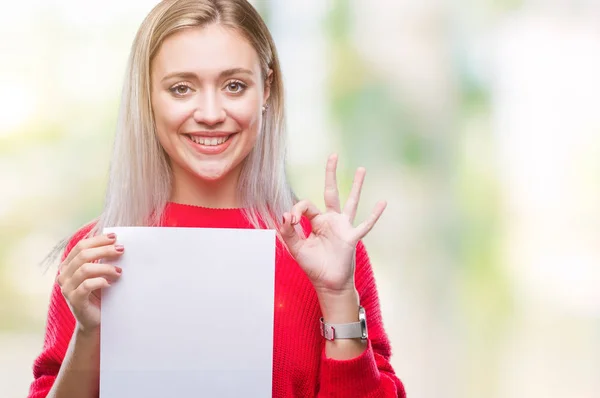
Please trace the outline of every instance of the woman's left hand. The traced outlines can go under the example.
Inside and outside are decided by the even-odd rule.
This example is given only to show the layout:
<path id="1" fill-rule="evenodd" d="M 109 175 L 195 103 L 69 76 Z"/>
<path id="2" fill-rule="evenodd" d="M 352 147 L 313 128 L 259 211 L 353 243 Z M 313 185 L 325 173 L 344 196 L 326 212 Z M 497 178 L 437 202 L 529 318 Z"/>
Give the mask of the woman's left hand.
<path id="1" fill-rule="evenodd" d="M 325 190 L 324 195 L 326 210 L 323 214 L 315 205 L 306 200 L 299 201 L 290 212 L 284 213 L 280 232 L 290 252 L 311 281 L 319 296 L 327 296 L 355 292 L 354 274 L 355 270 L 355 251 L 357 243 L 371 230 L 383 212 L 386 206 L 386 201 L 379 202 L 369 217 L 357 226 L 353 226 L 365 174 L 365 168 L 359 168 L 356 172 L 350 195 L 342 211 L 340 207 L 340 202 L 336 178 L 337 156 L 333 155 L 328 158 L 326 169 Z M 305 237 L 300 224 L 301 216 L 306 216 L 311 223 L 312 231 L 309 236 Z"/>

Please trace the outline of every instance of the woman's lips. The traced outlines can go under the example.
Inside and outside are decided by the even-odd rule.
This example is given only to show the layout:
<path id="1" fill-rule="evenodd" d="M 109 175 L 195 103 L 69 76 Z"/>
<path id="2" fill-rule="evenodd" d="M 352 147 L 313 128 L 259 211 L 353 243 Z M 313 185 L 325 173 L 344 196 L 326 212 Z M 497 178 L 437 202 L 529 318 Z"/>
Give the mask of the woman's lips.
<path id="1" fill-rule="evenodd" d="M 208 155 L 212 155 L 219 154 L 225 151 L 229 146 L 235 133 L 228 135 L 210 136 L 206 136 L 187 134 L 186 135 L 188 141 L 197 152 Z"/>

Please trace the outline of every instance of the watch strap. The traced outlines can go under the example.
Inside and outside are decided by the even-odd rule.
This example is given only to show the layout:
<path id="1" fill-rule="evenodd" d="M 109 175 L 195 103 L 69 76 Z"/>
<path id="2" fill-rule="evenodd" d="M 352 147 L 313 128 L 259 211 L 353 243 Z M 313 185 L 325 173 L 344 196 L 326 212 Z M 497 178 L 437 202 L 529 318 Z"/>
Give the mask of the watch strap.
<path id="1" fill-rule="evenodd" d="M 349 323 L 345 324 L 328 324 L 324 322 L 323 317 L 321 319 L 322 336 L 326 339 L 332 341 L 336 339 L 345 339 L 362 338 L 362 330 L 360 322 Z"/>
<path id="2" fill-rule="evenodd" d="M 359 321 L 350 323 L 340 324 L 330 324 L 325 322 L 323 318 L 320 319 L 321 335 L 326 339 L 332 341 L 338 339 L 352 339 L 359 338 L 363 340 L 368 339 L 368 334 L 366 324 L 365 312 L 363 307 L 359 307 Z"/>

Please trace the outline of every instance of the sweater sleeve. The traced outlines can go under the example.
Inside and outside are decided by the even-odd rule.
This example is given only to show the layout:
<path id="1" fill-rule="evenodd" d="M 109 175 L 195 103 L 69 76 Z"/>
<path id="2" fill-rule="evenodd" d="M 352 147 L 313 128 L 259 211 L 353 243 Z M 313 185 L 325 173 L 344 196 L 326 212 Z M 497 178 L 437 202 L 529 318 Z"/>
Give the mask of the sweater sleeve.
<path id="1" fill-rule="evenodd" d="M 33 368 L 33 375 L 34 379 L 30 386 L 28 398 L 45 398 L 51 389 L 57 376 L 63 361 L 73 333 L 75 325 L 75 320 L 69 307 L 62 294 L 60 286 L 55 282 L 52 288 L 49 305 L 43 347 L 41 352 L 34 361 Z M 71 239 L 68 243 L 62 256 L 61 261 L 63 261 L 78 241 L 85 237 L 93 226 L 89 225 L 79 230 Z"/>
<path id="2" fill-rule="evenodd" d="M 359 242 L 356 253 L 356 269 L 355 280 L 361 303 L 366 312 L 369 337 L 366 350 L 358 357 L 348 360 L 338 360 L 327 358 L 324 349 L 321 358 L 319 398 L 332 397 L 381 398 L 405 398 L 406 394 L 402 383 L 395 373 L 390 363 L 391 351 L 390 342 L 384 329 L 376 284 L 373 271 L 363 243 Z"/>

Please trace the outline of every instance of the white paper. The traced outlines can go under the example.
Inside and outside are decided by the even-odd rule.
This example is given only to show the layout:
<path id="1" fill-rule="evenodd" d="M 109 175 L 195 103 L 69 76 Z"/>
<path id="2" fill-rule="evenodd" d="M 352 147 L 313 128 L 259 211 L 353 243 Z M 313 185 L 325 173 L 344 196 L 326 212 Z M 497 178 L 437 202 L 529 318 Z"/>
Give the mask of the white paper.
<path id="1" fill-rule="evenodd" d="M 271 230 L 137 227 L 105 228 L 105 233 L 117 233 L 117 243 L 124 245 L 125 250 L 120 260 L 112 263 L 124 269 L 119 281 L 103 292 L 101 331 L 100 398 L 231 397 L 270 397 L 272 392 L 273 321 L 275 254 L 275 232 Z"/>

